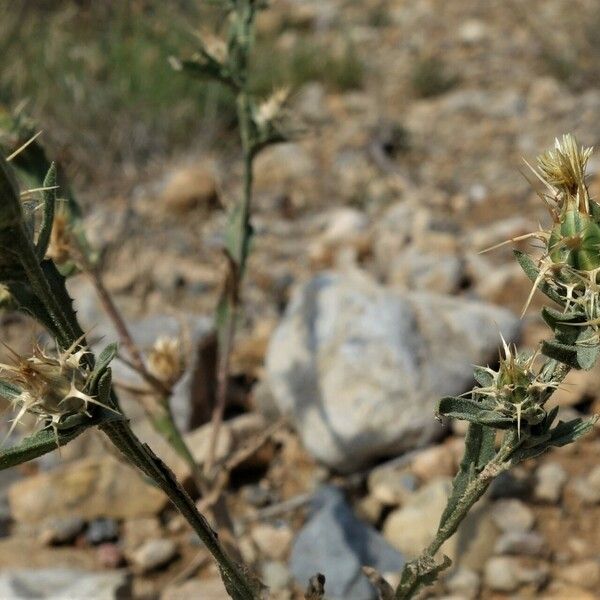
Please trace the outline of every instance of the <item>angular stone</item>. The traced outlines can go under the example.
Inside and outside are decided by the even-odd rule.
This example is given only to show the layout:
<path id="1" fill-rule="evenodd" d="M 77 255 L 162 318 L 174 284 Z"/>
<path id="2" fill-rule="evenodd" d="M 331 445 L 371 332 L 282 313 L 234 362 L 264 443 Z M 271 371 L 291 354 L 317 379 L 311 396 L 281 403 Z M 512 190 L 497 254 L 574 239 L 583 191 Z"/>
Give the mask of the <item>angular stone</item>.
<path id="1" fill-rule="evenodd" d="M 270 342 L 266 363 L 269 384 L 281 412 L 290 416 L 306 447 L 315 457 L 330 466 L 343 471 L 353 471 L 378 456 L 397 453 L 432 439 L 442 431 L 432 415 L 439 396 L 460 394 L 471 386 L 473 363 L 485 363 L 496 354 L 500 330 L 506 338 L 514 339 L 520 328 L 518 320 L 511 312 L 491 305 L 430 294 L 399 293 L 386 290 L 362 275 L 342 276 L 335 273 L 322 273 L 297 290 Z"/>
<path id="2" fill-rule="evenodd" d="M 290 568 L 300 587 L 305 588 L 310 578 L 317 572 L 323 573 L 327 581 L 327 598 L 334 600 L 373 600 L 378 596 L 361 569 L 362 565 L 371 566 L 380 572 L 399 572 L 404 564 L 404 557 L 392 548 L 376 530 L 357 519 L 338 489 L 331 487 L 323 487 L 317 493 L 313 502 L 313 513 L 298 535 L 293 545 L 290 560 Z"/>
<path id="3" fill-rule="evenodd" d="M 567 480 L 568 476 L 566 471 L 560 464 L 553 462 L 547 462 L 540 466 L 536 471 L 536 480 L 534 490 L 534 497 L 537 501 L 555 504 L 559 502 L 561 498 L 563 488 Z"/>

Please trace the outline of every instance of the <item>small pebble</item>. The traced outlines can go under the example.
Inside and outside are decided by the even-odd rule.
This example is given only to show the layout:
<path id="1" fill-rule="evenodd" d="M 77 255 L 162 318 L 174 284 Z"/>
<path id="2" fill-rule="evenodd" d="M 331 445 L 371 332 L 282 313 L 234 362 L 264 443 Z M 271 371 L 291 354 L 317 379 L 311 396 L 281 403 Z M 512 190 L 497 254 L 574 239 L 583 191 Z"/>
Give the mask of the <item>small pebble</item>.
<path id="1" fill-rule="evenodd" d="M 118 568 L 124 562 L 124 558 L 120 548 L 116 544 L 110 543 L 104 543 L 97 546 L 96 556 L 100 565 L 106 568 L 113 569 Z"/>
<path id="2" fill-rule="evenodd" d="M 259 484 L 257 485 L 246 485 L 241 490 L 242 497 L 246 503 L 254 507 L 259 508 L 264 507 L 272 503 L 275 499 L 273 491 Z"/>
<path id="3" fill-rule="evenodd" d="M 582 586 L 591 589 L 596 589 L 600 583 L 600 564 L 597 560 L 589 559 L 563 567 L 559 570 L 558 575 L 559 578 L 569 583 Z"/>
<path id="4" fill-rule="evenodd" d="M 484 576 L 485 583 L 491 590 L 501 592 L 513 592 L 522 585 L 532 585 L 538 589 L 548 581 L 549 570 L 546 564 L 540 564 L 528 565 L 523 563 L 521 559 L 515 557 L 499 556 L 495 556 L 488 560 L 485 567 Z"/>
<path id="5" fill-rule="evenodd" d="M 87 530 L 85 536 L 86 541 L 91 545 L 98 545 L 107 542 L 111 542 L 117 540 L 119 537 L 119 528 L 118 524 L 114 519 L 106 518 L 99 518 L 90 522 Z"/>
<path id="6" fill-rule="evenodd" d="M 533 512 L 522 502 L 516 499 L 508 499 L 497 501 L 491 508 L 491 516 L 494 523 L 502 532 L 525 532 L 530 530 L 533 526 L 535 519 Z"/>
<path id="7" fill-rule="evenodd" d="M 381 503 L 385 505 L 403 505 L 418 487 L 418 479 L 415 474 L 408 471 L 382 467 L 382 468 L 373 470 L 368 479 L 368 486 L 372 496 Z"/>
<path id="8" fill-rule="evenodd" d="M 123 545 L 126 551 L 133 550 L 149 539 L 156 539 L 162 537 L 160 520 L 154 517 L 149 518 L 145 518 L 129 519 L 124 521 L 122 527 L 121 538 Z"/>
<path id="9" fill-rule="evenodd" d="M 553 504 L 557 504 L 561 498 L 563 489 L 568 477 L 566 472 L 560 464 L 553 462 L 547 462 L 539 467 L 536 472 L 536 481 L 534 489 L 534 499 L 540 502 L 545 502 Z"/>
<path id="10" fill-rule="evenodd" d="M 136 550 L 130 554 L 131 560 L 141 573 L 145 573 L 157 569 L 166 565 L 174 559 L 177 553 L 177 549 L 175 544 L 172 540 L 166 539 L 153 539 L 146 542 Z"/>
<path id="11" fill-rule="evenodd" d="M 270 559 L 277 560 L 281 560 L 285 558 L 289 551 L 293 538 L 293 532 L 287 525 L 277 526 L 264 523 L 257 525 L 252 529 L 251 534 L 252 539 L 263 556 Z"/>
<path id="12" fill-rule="evenodd" d="M 44 523 L 39 538 L 42 544 L 47 545 L 52 545 L 67 544 L 74 541 L 77 536 L 83 530 L 85 523 L 80 517 L 65 517 L 63 518 L 56 518 Z"/>
<path id="13" fill-rule="evenodd" d="M 596 466 L 587 476 L 577 478 L 574 482 L 573 487 L 575 492 L 584 503 L 589 504 L 596 504 L 600 502 L 600 466 Z"/>
<path id="14" fill-rule="evenodd" d="M 360 518 L 374 525 L 378 523 L 381 517 L 383 509 L 383 504 L 374 495 L 370 494 L 360 500 L 355 507 L 357 513 Z"/>
<path id="15" fill-rule="evenodd" d="M 544 556 L 547 552 L 547 546 L 546 541 L 543 536 L 535 532 L 510 531 L 503 534 L 496 542 L 494 552 L 500 555 L 520 555 L 536 557 Z"/>
<path id="16" fill-rule="evenodd" d="M 272 590 L 281 590 L 286 588 L 290 581 L 290 572 L 286 564 L 278 561 L 268 561 L 262 564 L 262 580 L 267 587 Z"/>
<path id="17" fill-rule="evenodd" d="M 495 478 L 489 488 L 489 495 L 491 499 L 514 498 L 524 498 L 531 492 L 531 481 L 525 474 L 517 475 L 517 468 L 512 472 L 505 471 Z"/>
<path id="18" fill-rule="evenodd" d="M 517 571 L 514 559 L 503 557 L 493 557 L 486 562 L 484 573 L 484 579 L 485 583 L 492 591 L 503 592 L 512 592 L 519 588 L 519 580 L 517 576 Z"/>
<path id="19" fill-rule="evenodd" d="M 455 463 L 454 456 L 447 444 L 431 446 L 417 453 L 410 466 L 412 472 L 423 481 L 429 481 L 435 477 L 446 476 L 453 476 L 455 473 Z"/>
<path id="20" fill-rule="evenodd" d="M 480 581 L 480 577 L 475 571 L 465 568 L 459 568 L 449 576 L 445 583 L 447 589 L 450 593 L 466 600 L 474 600 L 479 595 Z"/>

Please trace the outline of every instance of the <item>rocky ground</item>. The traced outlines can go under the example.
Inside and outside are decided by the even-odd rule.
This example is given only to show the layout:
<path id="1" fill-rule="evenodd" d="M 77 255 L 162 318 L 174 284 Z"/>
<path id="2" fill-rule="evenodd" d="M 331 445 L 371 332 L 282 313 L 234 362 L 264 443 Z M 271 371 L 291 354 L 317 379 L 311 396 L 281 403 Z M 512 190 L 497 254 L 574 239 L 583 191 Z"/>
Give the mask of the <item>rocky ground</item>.
<path id="1" fill-rule="evenodd" d="M 520 174 L 522 156 L 530 161 L 564 132 L 573 132 L 586 146 L 600 143 L 600 91 L 586 70 L 599 48 L 579 34 L 597 17 L 594 1 L 534 1 L 524 13 L 517 2 L 442 1 L 279 2 L 258 21 L 261 32 L 273 36 L 281 53 L 299 36 L 335 46 L 352 42 L 366 67 L 362 89 L 339 94 L 314 81 L 293 94 L 293 114 L 305 124 L 306 134 L 292 142 L 263 152 L 256 165 L 255 241 L 244 291 L 245 313 L 234 357 L 231 407 L 217 453 L 222 462 L 250 442 L 257 450 L 233 470 L 228 495 L 241 554 L 280 599 L 296 598 L 310 575 L 324 572 L 329 597 L 362 600 L 376 597 L 360 567 L 368 562 L 393 580 L 403 564 L 431 540 L 464 444 L 464 426 L 438 423 L 433 417 L 435 402 L 441 395 L 460 394 L 471 387 L 471 364 L 494 363 L 499 334 L 533 348 L 547 334 L 536 313 L 542 301 L 536 297 L 523 320 L 518 318 L 531 287 L 506 247 L 482 256 L 480 250 L 533 230 L 547 217 L 531 185 Z M 162 497 L 115 458 L 98 433 L 89 433 L 57 453 L 14 471 L 0 473 L 0 597 L 158 598 L 165 600 L 226 597 L 215 568 L 186 525 Z M 196 349 L 174 398 L 175 411 L 198 463 L 206 460 L 211 382 L 211 323 L 224 265 L 220 250 L 226 210 L 240 190 L 237 157 L 213 151 L 174 159 L 128 196 L 89 202 L 86 221 L 91 242 L 106 253 L 105 282 L 130 320 L 136 341 L 146 349 L 163 332 L 175 334 L 183 321 Z M 583 441 L 548 454 L 498 479 L 444 550 L 454 561 L 453 571 L 422 597 L 594 599 L 600 584 L 600 436 L 597 431 Z M 597 372 L 571 374 L 554 399 L 565 416 L 600 412 Z M 115 339 L 87 281 L 76 277 L 70 282 L 83 322 L 97 338 Z M 147 424 L 132 400 L 126 402 L 137 432 L 186 480 L 191 473 Z M 26 350 L 31 326 L 13 315 L 2 316 L 3 339 Z M 591 191 L 600 189 L 598 157 L 590 165 Z M 288 419 L 260 444 L 255 440 L 284 414 Z M 576 52 L 567 77 L 550 58 L 568 59 Z M 126 367 L 116 367 L 118 380 L 133 382 Z M 443 73 L 432 74 L 431 59 L 443 61 Z"/>

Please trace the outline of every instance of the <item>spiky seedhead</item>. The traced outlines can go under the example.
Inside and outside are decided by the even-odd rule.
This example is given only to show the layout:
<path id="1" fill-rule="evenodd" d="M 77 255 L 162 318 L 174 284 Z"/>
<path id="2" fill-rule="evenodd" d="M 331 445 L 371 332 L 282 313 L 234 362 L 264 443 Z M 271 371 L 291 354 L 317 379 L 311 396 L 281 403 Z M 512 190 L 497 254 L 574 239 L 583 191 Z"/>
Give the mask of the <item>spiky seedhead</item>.
<path id="1" fill-rule="evenodd" d="M 537 164 L 540 176 L 549 186 L 561 193 L 571 196 L 576 196 L 581 189 L 585 188 L 585 174 L 588 161 L 593 151 L 592 147 L 579 146 L 575 137 L 570 134 L 564 134 L 562 140 L 556 139 L 554 147 L 549 149 L 537 158 Z"/>
<path id="2" fill-rule="evenodd" d="M 523 421 L 528 425 L 535 425 L 541 423 L 546 415 L 544 405 L 550 394 L 558 385 L 544 380 L 536 370 L 534 365 L 540 353 L 518 352 L 515 346 L 510 347 L 502 337 L 503 351 L 500 355 L 498 371 L 488 368 L 479 368 L 487 374 L 489 381 L 488 385 L 474 388 L 472 392 L 473 399 L 493 400 L 495 404 L 494 411 L 517 420 L 517 429 L 520 436 Z"/>
<path id="3" fill-rule="evenodd" d="M 185 361 L 179 340 L 168 336 L 161 336 L 155 342 L 149 354 L 148 361 L 148 368 L 151 374 L 158 379 L 169 386 L 173 385 L 182 377 L 185 367 Z"/>
<path id="4" fill-rule="evenodd" d="M 71 347 L 64 351 L 59 350 L 53 355 L 36 345 L 31 356 L 22 356 L 10 349 L 12 364 L 0 363 L 0 371 L 5 379 L 18 388 L 21 393 L 7 399 L 17 411 L 10 433 L 26 413 L 34 414 L 40 422 L 49 423 L 56 430 L 65 417 L 75 414 L 83 414 L 89 416 L 89 404 L 103 405 L 90 395 L 89 388 L 91 373 L 84 357 L 90 351 L 82 345 L 78 339 Z"/>

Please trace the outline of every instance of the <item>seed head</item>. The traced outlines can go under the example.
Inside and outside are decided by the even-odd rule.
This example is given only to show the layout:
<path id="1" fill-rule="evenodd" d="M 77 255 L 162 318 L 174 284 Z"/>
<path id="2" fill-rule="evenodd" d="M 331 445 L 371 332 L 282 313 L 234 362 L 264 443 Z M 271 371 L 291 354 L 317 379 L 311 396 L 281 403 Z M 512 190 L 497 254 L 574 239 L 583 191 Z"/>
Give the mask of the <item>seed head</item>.
<path id="1" fill-rule="evenodd" d="M 181 377 L 185 368 L 185 362 L 179 340 L 166 336 L 162 336 L 157 339 L 149 353 L 148 366 L 150 373 L 158 379 L 170 386 L 174 385 Z"/>
<path id="2" fill-rule="evenodd" d="M 548 150 L 537 158 L 537 163 L 540 174 L 546 183 L 558 191 L 572 195 L 576 195 L 579 189 L 585 187 L 585 172 L 588 161 L 593 151 L 592 147 L 579 146 L 574 136 L 570 134 L 564 134 L 562 140 L 556 139 L 554 148 Z"/>
<path id="3" fill-rule="evenodd" d="M 65 417 L 75 414 L 84 414 L 90 417 L 89 404 L 103 405 L 90 395 L 89 386 L 91 372 L 83 359 L 90 351 L 81 345 L 79 339 L 67 350 L 58 352 L 54 355 L 47 353 L 39 346 L 35 346 L 31 356 L 25 357 L 9 349 L 12 355 L 12 364 L 0 363 L 0 373 L 12 384 L 18 387 L 21 391 L 19 395 L 7 399 L 18 412 L 9 433 L 10 434 L 16 425 L 26 413 L 34 414 L 39 421 L 49 422 L 56 432 L 60 423 Z"/>
<path id="4" fill-rule="evenodd" d="M 502 337 L 503 351 L 500 356 L 498 371 L 488 368 L 483 369 L 490 377 L 490 384 L 484 387 L 478 387 L 473 390 L 473 399 L 492 399 L 495 403 L 494 410 L 499 413 L 516 419 L 518 432 L 520 436 L 522 422 L 532 425 L 540 423 L 546 415 L 543 405 L 547 399 L 549 390 L 553 389 L 557 386 L 543 380 L 533 367 L 539 353 L 517 352 L 516 346 L 510 347 Z"/>

